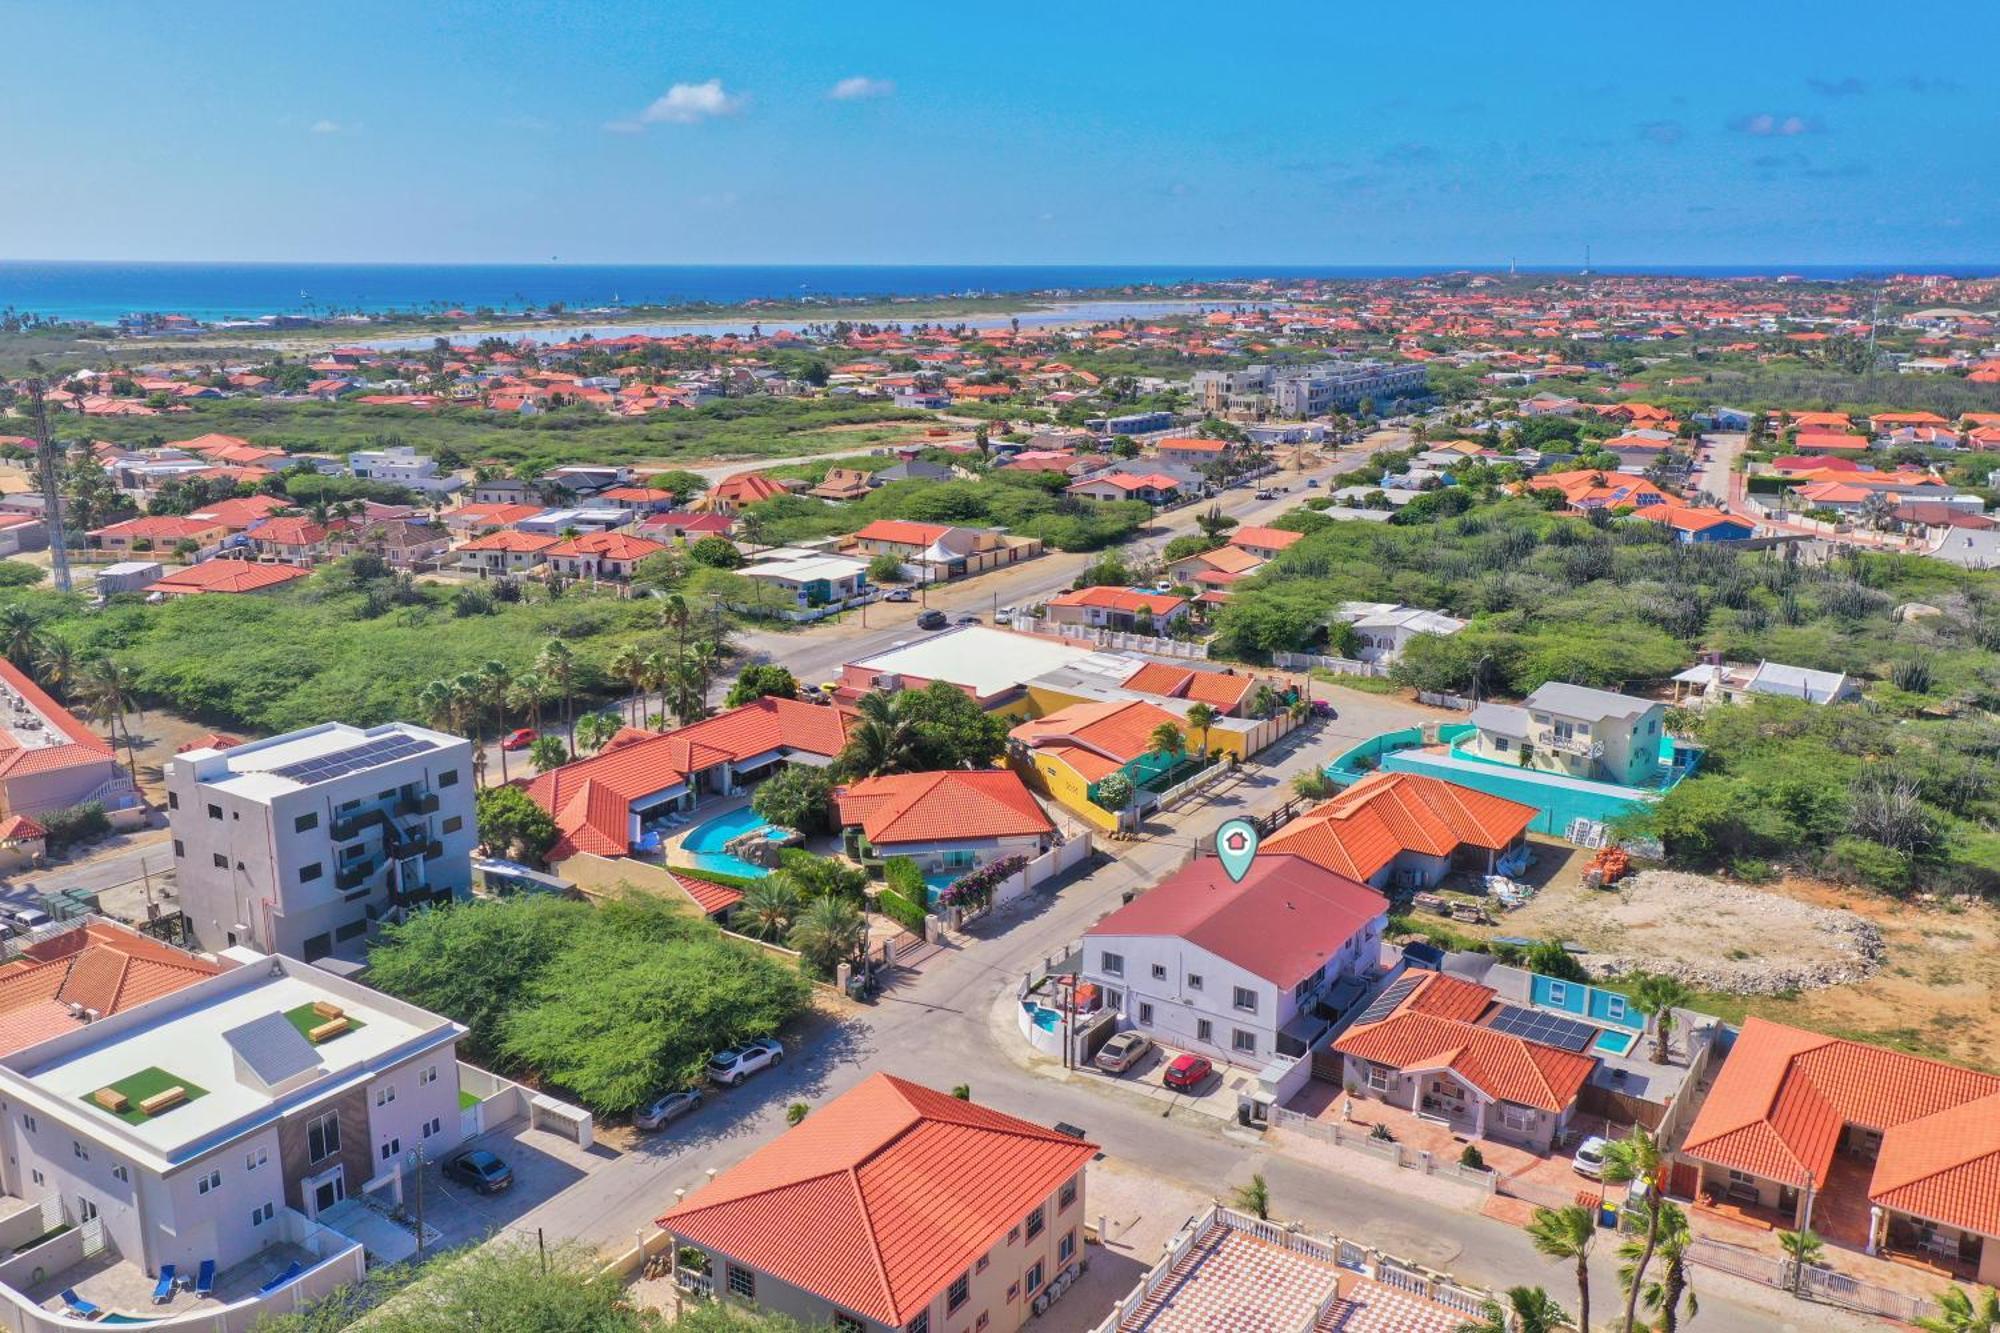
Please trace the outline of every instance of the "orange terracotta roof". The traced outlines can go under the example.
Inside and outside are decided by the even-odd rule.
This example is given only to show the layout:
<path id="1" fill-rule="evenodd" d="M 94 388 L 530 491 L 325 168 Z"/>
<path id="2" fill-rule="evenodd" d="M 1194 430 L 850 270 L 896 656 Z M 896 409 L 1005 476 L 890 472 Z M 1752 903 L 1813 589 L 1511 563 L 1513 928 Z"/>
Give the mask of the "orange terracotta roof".
<path id="1" fill-rule="evenodd" d="M 1055 827 L 1020 778 L 1009 769 L 953 770 L 871 778 L 849 785 L 837 793 L 840 822 L 845 826 L 857 824 L 874 847 L 1053 833 Z"/>
<path id="2" fill-rule="evenodd" d="M 857 539 L 916 546 L 929 546 L 950 531 L 950 526 L 903 520 L 882 519 L 871 522 L 855 533 Z"/>
<path id="3" fill-rule="evenodd" d="M 1252 526 L 1236 528 L 1230 535 L 1229 545 L 1243 547 L 1254 546 L 1260 548 L 1282 551 L 1303 538 L 1304 534 L 1287 530 L 1270 527 Z"/>
<path id="4" fill-rule="evenodd" d="M 732 908 L 743 899 L 744 895 L 740 889 L 723 885 L 690 873 L 676 869 L 669 869 L 668 875 L 705 915 L 712 915 Z"/>
<path id="5" fill-rule="evenodd" d="M 170 574 L 150 585 L 147 592 L 157 591 L 171 595 L 207 593 L 244 593 L 262 590 L 308 576 L 309 570 L 285 564 L 265 564 L 239 560 L 210 560 Z"/>
<path id="6" fill-rule="evenodd" d="M 1163 663 L 1146 663 L 1122 682 L 1122 689 L 1206 703 L 1225 712 L 1235 708 L 1254 687 L 1254 680 L 1251 676 L 1189 668 Z"/>
<path id="7" fill-rule="evenodd" d="M 477 552 L 490 551 L 526 553 L 545 552 L 561 543 L 562 539 L 554 535 L 529 533 L 511 529 L 501 529 L 472 539 L 460 545 L 456 550 Z"/>
<path id="8" fill-rule="evenodd" d="M 1351 1028 L 1334 1043 L 1334 1049 L 1347 1056 L 1408 1071 L 1447 1069 L 1488 1097 L 1559 1113 L 1570 1106 L 1597 1063 L 1593 1057 L 1548 1046 L 1478 1025 L 1465 1016 L 1475 998 L 1482 1011 L 1493 991 L 1434 973 L 1388 1017 L 1375 1023 Z"/>
<path id="9" fill-rule="evenodd" d="M 1278 829 L 1263 844 L 1267 851 L 1287 850 L 1354 879 L 1368 880 L 1406 851 L 1449 858 L 1462 844 L 1500 851 L 1527 829 L 1540 812 L 1531 807 L 1428 776 L 1378 772 Z"/>
<path id="10" fill-rule="evenodd" d="M 709 1248 L 877 1323 L 902 1327 L 1092 1159 L 1095 1145 L 879 1072 L 808 1116 L 658 1219 L 659 1225 L 687 1242 Z"/>
<path id="11" fill-rule="evenodd" d="M 1987 1234 L 2000 1234 L 2000 1167 L 1999 1146 L 1951 1113 L 1979 1103 L 1991 1124 L 2000 1077 L 1882 1048 L 1813 1033 L 1752 1016 L 1746 1022 L 1683 1143 L 1682 1152 L 1691 1158 L 1797 1186 L 1823 1187 L 1844 1126 L 1852 1123 L 1883 1134 L 1870 1197 L 1883 1190 L 1938 1210 L 1922 1214 L 1938 1221 L 1948 1221 L 1944 1209 L 1987 1220 Z"/>
<path id="12" fill-rule="evenodd" d="M 1183 718 L 1158 706 L 1141 700 L 1076 703 L 1040 718 L 1020 724 L 1010 732 L 1010 737 L 1038 750 L 1053 744 L 1080 745 L 1122 765 L 1150 750 L 1152 732 L 1164 722 L 1184 728 Z"/>
<path id="13" fill-rule="evenodd" d="M 572 538 L 548 549 L 545 554 L 550 557 L 567 557 L 590 556 L 617 561 L 636 561 L 668 548 L 665 544 L 651 539 L 618 532 L 597 532 Z"/>
<path id="14" fill-rule="evenodd" d="M 797 751 L 831 758 L 845 746 L 845 719 L 835 708 L 767 696 L 673 731 L 656 733 L 626 728 L 597 754 L 542 773 L 525 787 L 527 794 L 553 816 L 562 835 L 549 854 L 554 861 L 578 851 L 620 856 L 629 851 L 629 817 L 631 802 L 686 782 L 691 775 L 720 763 L 738 761 L 774 751 Z"/>
<path id="15" fill-rule="evenodd" d="M 132 930 L 108 922 L 93 921 L 84 926 L 37 942 L 0 968 L 0 1055 L 77 1028 L 79 1020 L 69 1012 L 71 1003 L 107 1016 L 171 993 L 220 972 L 219 966 L 172 948 Z"/>
<path id="16" fill-rule="evenodd" d="M 1145 611 L 1157 616 L 1168 614 L 1185 605 L 1185 599 L 1176 595 L 1105 586 L 1094 586 L 1063 593 L 1049 599 L 1047 605 L 1093 607 L 1135 614 Z"/>

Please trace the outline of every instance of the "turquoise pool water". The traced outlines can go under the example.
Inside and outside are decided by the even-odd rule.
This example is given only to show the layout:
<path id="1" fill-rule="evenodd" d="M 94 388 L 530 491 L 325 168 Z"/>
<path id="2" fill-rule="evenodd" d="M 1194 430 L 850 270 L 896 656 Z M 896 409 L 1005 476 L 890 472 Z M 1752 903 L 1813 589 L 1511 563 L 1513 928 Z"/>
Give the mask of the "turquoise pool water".
<path id="1" fill-rule="evenodd" d="M 1608 1054 L 1620 1056 L 1627 1055 L 1638 1042 L 1640 1034 L 1636 1032 L 1608 1029 L 1601 1029 L 1595 1043 L 1597 1049 Z"/>
<path id="2" fill-rule="evenodd" d="M 763 829 L 776 839 L 775 827 L 746 805 L 698 825 L 687 834 L 681 845 L 698 867 L 718 873 L 754 878 L 767 876 L 770 872 L 767 868 L 753 864 L 723 851 L 726 844 L 747 833 Z"/>
<path id="3" fill-rule="evenodd" d="M 1031 1015 L 1034 1025 L 1046 1031 L 1053 1032 L 1059 1027 L 1061 1020 L 1061 1014 L 1056 1010 L 1041 1006 L 1034 1006 Z"/>
<path id="4" fill-rule="evenodd" d="M 104 1325 L 138 1325 L 158 1322 L 166 1316 L 152 1318 L 127 1315 L 113 1312 L 106 1314 L 95 1322 Z"/>
<path id="5" fill-rule="evenodd" d="M 963 871 L 957 872 L 937 872 L 925 876 L 927 896 L 927 906 L 935 907 L 943 891 L 963 875 Z"/>

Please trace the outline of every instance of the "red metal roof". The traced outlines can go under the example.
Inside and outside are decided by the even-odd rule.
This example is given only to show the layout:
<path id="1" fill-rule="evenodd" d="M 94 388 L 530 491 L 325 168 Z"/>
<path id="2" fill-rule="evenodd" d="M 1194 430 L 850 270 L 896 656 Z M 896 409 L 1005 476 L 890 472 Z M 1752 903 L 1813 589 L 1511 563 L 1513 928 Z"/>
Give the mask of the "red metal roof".
<path id="1" fill-rule="evenodd" d="M 1387 914 L 1388 901 L 1373 889 L 1297 856 L 1260 852 L 1241 882 L 1232 882 L 1216 857 L 1198 857 L 1088 930 L 1087 936 L 1147 936 L 1180 938 L 1281 987 L 1289 987 L 1314 973 L 1354 937 Z"/>
<path id="2" fill-rule="evenodd" d="M 879 1072 L 810 1115 L 658 1219 L 673 1235 L 806 1290 L 849 1312 L 900 1328 L 1087 1164 L 1096 1151 L 1095 1145 Z"/>

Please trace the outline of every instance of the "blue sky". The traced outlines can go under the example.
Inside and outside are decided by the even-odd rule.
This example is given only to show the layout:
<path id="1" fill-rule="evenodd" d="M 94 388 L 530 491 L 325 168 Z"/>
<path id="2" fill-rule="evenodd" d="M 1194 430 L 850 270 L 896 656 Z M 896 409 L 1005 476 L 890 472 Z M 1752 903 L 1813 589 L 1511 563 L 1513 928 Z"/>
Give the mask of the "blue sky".
<path id="1" fill-rule="evenodd" d="M 1990 263 L 2000 259 L 2000 89 L 1982 66 L 2000 43 L 2000 6 L 1763 3 L 1458 5 L 1072 3 L 1057 5 L 746 3 L 350 3 L 307 9 L 261 4 L 0 3 L 12 59 L 0 84 L 0 139 L 13 187 L 0 234 L 0 258 L 670 262 L 1574 263 L 1590 243 L 1598 263 Z"/>

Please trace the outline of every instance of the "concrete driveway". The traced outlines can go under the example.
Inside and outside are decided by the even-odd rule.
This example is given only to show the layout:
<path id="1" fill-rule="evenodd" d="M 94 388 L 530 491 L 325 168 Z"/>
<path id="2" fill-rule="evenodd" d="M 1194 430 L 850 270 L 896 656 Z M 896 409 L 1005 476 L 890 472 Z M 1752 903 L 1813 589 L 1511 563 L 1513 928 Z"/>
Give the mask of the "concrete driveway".
<path id="1" fill-rule="evenodd" d="M 526 1120 L 517 1120 L 474 1138 L 437 1161 L 427 1162 L 422 1170 L 423 1221 L 441 1235 L 440 1245 L 448 1248 L 489 1237 L 515 1227 L 525 1215 L 621 1156 L 619 1152 L 601 1144 L 585 1150 L 568 1136 L 544 1129 L 530 1128 Z M 443 1161 L 475 1148 L 493 1152 L 513 1169 L 514 1184 L 498 1194 L 483 1194 L 443 1174 Z M 417 1182 L 405 1181 L 404 1207 L 413 1214 L 417 1211 Z"/>

